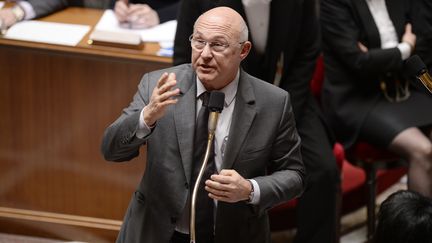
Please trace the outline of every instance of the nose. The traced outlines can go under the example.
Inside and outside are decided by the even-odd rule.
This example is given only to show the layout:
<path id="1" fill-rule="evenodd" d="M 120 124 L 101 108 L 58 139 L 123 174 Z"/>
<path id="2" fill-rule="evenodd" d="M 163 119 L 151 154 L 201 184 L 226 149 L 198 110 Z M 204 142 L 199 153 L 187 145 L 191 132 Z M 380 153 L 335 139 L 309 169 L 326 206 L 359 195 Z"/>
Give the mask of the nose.
<path id="1" fill-rule="evenodd" d="M 210 46 L 207 42 L 206 45 L 205 45 L 203 50 L 201 52 L 201 56 L 204 58 L 209 58 L 213 57 L 213 54 Z"/>

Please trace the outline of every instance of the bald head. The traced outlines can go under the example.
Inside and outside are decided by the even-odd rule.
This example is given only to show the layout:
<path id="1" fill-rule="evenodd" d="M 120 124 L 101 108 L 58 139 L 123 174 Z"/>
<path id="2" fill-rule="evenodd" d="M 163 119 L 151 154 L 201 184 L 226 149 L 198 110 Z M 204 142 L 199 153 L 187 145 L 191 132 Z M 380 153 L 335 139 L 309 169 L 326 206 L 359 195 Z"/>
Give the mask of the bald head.
<path id="1" fill-rule="evenodd" d="M 210 26 L 215 25 L 219 25 L 224 27 L 228 33 L 232 33 L 234 35 L 239 38 L 239 42 L 243 42 L 248 40 L 248 29 L 246 24 L 244 20 L 240 14 L 234 10 L 228 7 L 218 7 L 209 10 L 201 15 L 195 22 L 194 29 L 198 25 L 202 24 Z"/>

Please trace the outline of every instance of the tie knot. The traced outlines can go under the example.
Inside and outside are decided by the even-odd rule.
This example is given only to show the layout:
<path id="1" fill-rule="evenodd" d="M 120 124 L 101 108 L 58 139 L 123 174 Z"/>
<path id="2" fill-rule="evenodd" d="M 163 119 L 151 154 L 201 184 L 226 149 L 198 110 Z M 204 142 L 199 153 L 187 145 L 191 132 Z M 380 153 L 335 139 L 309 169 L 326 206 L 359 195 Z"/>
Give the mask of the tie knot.
<path id="1" fill-rule="evenodd" d="M 207 91 L 206 91 L 202 93 L 199 98 L 200 98 L 202 102 L 202 106 L 207 107 L 208 107 L 210 93 Z"/>

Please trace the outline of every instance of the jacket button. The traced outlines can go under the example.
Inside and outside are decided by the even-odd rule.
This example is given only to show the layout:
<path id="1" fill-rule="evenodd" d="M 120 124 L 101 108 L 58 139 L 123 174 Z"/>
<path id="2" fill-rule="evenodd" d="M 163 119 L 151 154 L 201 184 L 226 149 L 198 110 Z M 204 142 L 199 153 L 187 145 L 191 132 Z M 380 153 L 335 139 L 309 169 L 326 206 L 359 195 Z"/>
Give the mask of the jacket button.
<path id="1" fill-rule="evenodd" d="M 171 217 L 171 223 L 174 224 L 177 222 L 177 218 L 175 217 Z"/>
<path id="2" fill-rule="evenodd" d="M 186 181 L 185 184 L 184 184 L 186 189 L 189 189 L 189 185 Z"/>

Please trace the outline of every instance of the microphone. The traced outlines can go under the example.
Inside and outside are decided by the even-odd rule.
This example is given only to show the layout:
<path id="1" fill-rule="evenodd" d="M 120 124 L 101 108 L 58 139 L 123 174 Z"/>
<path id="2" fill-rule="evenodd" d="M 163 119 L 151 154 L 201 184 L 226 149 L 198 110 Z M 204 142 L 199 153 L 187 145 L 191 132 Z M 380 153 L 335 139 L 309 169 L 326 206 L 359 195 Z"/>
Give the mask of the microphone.
<path id="1" fill-rule="evenodd" d="M 212 91 L 210 94 L 209 102 L 208 104 L 208 108 L 210 111 L 208 124 L 209 136 L 215 132 L 219 115 L 223 109 L 224 105 L 224 101 L 225 95 L 223 92 L 216 91 Z"/>
<path id="2" fill-rule="evenodd" d="M 207 106 L 210 111 L 208 125 L 208 138 L 207 145 L 204 158 L 198 175 L 195 183 L 192 195 L 191 203 L 190 226 L 190 243 L 196 243 L 195 222 L 196 200 L 198 189 L 200 183 L 209 159 L 210 151 L 211 150 L 216 128 L 219 115 L 223 109 L 224 105 L 224 101 L 225 95 L 223 92 L 215 91 L 211 91 L 209 99 L 208 106 Z"/>
<path id="3" fill-rule="evenodd" d="M 406 62 L 406 66 L 410 75 L 416 76 L 423 84 L 428 90 L 428 91 L 432 93 L 432 79 L 428 72 L 427 68 L 426 66 L 418 55 L 413 55 L 413 56 L 409 58 Z"/>

